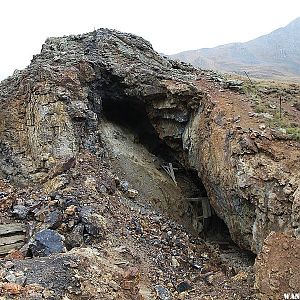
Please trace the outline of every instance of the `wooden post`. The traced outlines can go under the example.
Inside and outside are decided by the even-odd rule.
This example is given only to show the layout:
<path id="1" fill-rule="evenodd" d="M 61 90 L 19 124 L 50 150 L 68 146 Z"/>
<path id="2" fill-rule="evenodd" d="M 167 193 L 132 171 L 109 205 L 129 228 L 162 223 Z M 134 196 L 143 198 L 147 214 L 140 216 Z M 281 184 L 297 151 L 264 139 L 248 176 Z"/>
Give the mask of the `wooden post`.
<path id="1" fill-rule="evenodd" d="M 281 120 L 282 117 L 282 98 L 280 94 L 279 105 L 279 114 Z"/>
<path id="2" fill-rule="evenodd" d="M 175 184 L 177 185 L 177 184 L 174 171 L 172 164 L 173 163 L 169 163 L 169 166 L 171 177 Z"/>
<path id="3" fill-rule="evenodd" d="M 186 199 L 190 202 L 197 202 L 201 203 L 202 211 L 202 216 L 199 217 L 205 219 L 211 217 L 213 213 L 210 205 L 209 198 L 207 197 L 197 197 L 195 198 L 188 198 Z"/>
<path id="4" fill-rule="evenodd" d="M 244 72 L 246 75 L 252 86 L 254 86 L 254 85 L 247 72 L 245 70 Z"/>

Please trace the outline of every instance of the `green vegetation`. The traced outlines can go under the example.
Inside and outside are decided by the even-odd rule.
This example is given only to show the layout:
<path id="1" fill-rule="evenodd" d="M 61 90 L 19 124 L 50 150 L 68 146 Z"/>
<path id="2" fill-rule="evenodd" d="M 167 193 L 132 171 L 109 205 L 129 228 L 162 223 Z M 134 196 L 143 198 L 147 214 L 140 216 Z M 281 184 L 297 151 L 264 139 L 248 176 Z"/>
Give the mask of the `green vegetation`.
<path id="1" fill-rule="evenodd" d="M 266 111 L 265 107 L 261 104 L 257 104 L 255 108 L 255 112 L 258 113 L 262 113 L 266 112 Z"/>
<path id="2" fill-rule="evenodd" d="M 286 132 L 289 137 L 290 138 L 294 140 L 300 141 L 300 127 L 296 126 L 298 125 L 294 123 L 291 123 L 285 115 L 280 118 L 280 117 L 279 113 L 276 113 L 273 119 L 269 121 L 269 124 L 270 128 L 280 128 L 285 129 Z"/>
<path id="3" fill-rule="evenodd" d="M 295 140 L 300 141 L 300 128 L 298 127 L 287 127 L 289 128 L 285 128 L 287 133 L 291 138 Z"/>
<path id="4" fill-rule="evenodd" d="M 300 128 L 298 123 L 293 123 L 287 111 L 283 111 L 281 117 L 279 111 L 279 104 L 276 114 L 274 109 L 270 109 L 268 99 L 259 91 L 273 89 L 277 95 L 274 97 L 280 97 L 284 91 L 289 90 L 290 87 L 291 86 L 285 83 L 273 82 L 265 82 L 253 81 L 253 84 L 246 80 L 244 80 L 243 90 L 245 94 L 254 105 L 254 109 L 255 113 L 269 113 L 273 115 L 273 118 L 268 121 L 269 127 L 275 129 L 284 129 L 289 138 L 295 140 L 300 141 Z M 300 102 L 296 101 L 298 102 L 294 102 L 294 107 L 300 110 Z"/>
<path id="5" fill-rule="evenodd" d="M 268 110 L 266 106 L 265 106 L 261 97 L 258 90 L 260 86 L 259 85 L 258 83 L 252 84 L 248 81 L 246 81 L 245 83 L 244 81 L 243 89 L 244 93 L 248 96 L 255 105 L 254 111 L 256 112 L 254 113 L 263 113 L 268 112 Z"/>

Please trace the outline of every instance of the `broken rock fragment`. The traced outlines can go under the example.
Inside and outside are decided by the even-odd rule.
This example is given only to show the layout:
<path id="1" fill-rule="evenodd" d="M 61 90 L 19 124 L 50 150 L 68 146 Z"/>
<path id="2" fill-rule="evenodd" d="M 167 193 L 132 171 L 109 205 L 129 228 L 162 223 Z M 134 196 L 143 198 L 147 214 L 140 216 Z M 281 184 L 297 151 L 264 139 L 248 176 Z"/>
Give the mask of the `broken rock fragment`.
<path id="1" fill-rule="evenodd" d="M 133 199 L 137 197 L 138 195 L 138 191 L 134 189 L 128 189 L 127 193 L 129 198 Z"/>
<path id="2" fill-rule="evenodd" d="M 120 188 L 123 192 L 127 192 L 129 188 L 129 184 L 128 181 L 124 180 L 123 180 L 121 181 L 120 182 Z"/>
<path id="3" fill-rule="evenodd" d="M 53 229 L 57 229 L 61 224 L 63 220 L 63 213 L 58 210 L 53 210 L 55 211 L 51 211 L 47 217 L 46 216 L 45 222 L 48 227 L 48 228 Z"/>
<path id="4" fill-rule="evenodd" d="M 106 226 L 106 222 L 104 217 L 94 211 L 93 207 L 86 206 L 86 207 L 81 208 L 79 215 L 81 219 L 82 224 L 84 225 L 85 233 L 94 237 L 104 237 L 104 233 Z"/>
<path id="5" fill-rule="evenodd" d="M 66 240 L 66 245 L 67 249 L 71 249 L 75 247 L 80 247 L 84 242 L 84 226 L 83 224 L 79 224 L 73 228 L 71 232 L 67 235 Z"/>
<path id="6" fill-rule="evenodd" d="M 36 233 L 33 240 L 29 245 L 29 249 L 34 257 L 41 257 L 48 256 L 54 253 L 61 253 L 66 251 L 66 249 L 64 243 L 64 236 L 53 230 L 49 229 L 45 229 Z"/>
<path id="7" fill-rule="evenodd" d="M 154 287 L 156 288 L 155 289 L 157 294 L 158 299 L 163 300 L 171 300 L 171 296 L 169 290 L 166 288 L 162 286 L 158 285 Z"/>
<path id="8" fill-rule="evenodd" d="M 26 219 L 26 218 L 30 211 L 29 208 L 23 205 L 15 205 L 13 208 L 13 214 L 19 219 Z"/>
<path id="9" fill-rule="evenodd" d="M 24 285 L 26 280 L 26 277 L 22 271 L 18 272 L 8 271 L 8 272 L 5 277 L 6 280 L 11 283 L 15 283 L 19 285 Z"/>

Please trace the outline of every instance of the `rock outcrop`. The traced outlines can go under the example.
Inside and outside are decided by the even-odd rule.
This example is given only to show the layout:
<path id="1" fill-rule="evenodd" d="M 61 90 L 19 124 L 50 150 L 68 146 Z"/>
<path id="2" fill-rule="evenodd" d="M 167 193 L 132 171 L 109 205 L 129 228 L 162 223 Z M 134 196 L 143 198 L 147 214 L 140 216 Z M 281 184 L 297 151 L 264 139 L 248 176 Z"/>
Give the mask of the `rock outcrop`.
<path id="1" fill-rule="evenodd" d="M 233 239 L 243 248 L 259 252 L 266 236 L 272 231 L 290 231 L 299 238 L 300 217 L 299 190 L 300 171 L 298 167 L 300 152 L 299 142 L 275 137 L 270 128 L 258 130 L 258 123 L 249 118 L 248 112 L 237 117 L 234 112 L 237 107 L 248 108 L 245 96 L 229 90 L 224 93 L 218 83 L 207 81 L 206 74 L 187 65 L 174 62 L 162 57 L 154 51 L 149 43 L 141 38 L 112 30 L 102 29 L 90 33 L 76 36 L 48 39 L 42 48 L 41 54 L 34 56 L 30 66 L 0 83 L 0 167 L 2 177 L 22 185 L 34 182 L 44 184 L 46 193 L 54 190 L 54 186 L 67 185 L 62 174 L 71 168 L 78 153 L 88 151 L 102 160 L 106 141 L 101 136 L 101 122 L 108 118 L 131 122 L 141 140 L 146 139 L 148 144 L 154 133 L 184 167 L 196 170 L 205 187 L 213 208 L 226 223 Z"/>
<path id="2" fill-rule="evenodd" d="M 299 213 L 298 206 L 300 175 L 298 168 L 299 157 L 300 153 L 299 142 L 276 136 L 274 131 L 269 128 L 260 129 L 259 123 L 266 122 L 260 118 L 254 121 L 250 118 L 248 113 L 251 109 L 245 101 L 244 95 L 237 97 L 233 95 L 225 96 L 223 92 L 211 92 L 215 95 L 208 98 L 194 118 L 191 119 L 183 137 L 184 145 L 189 151 L 189 156 L 190 165 L 197 169 L 206 188 L 212 205 L 217 212 L 229 227 L 233 239 L 241 246 L 258 253 L 266 236 L 272 231 L 285 232 L 292 232 L 299 237 Z"/>
<path id="3" fill-rule="evenodd" d="M 255 286 L 259 293 L 260 299 L 291 299 L 299 297 L 300 277 L 299 279 L 300 270 L 299 272 L 300 256 L 300 241 L 289 235 L 285 234 L 272 232 L 266 239 L 261 252 L 257 258 L 255 265 L 256 277 Z"/>

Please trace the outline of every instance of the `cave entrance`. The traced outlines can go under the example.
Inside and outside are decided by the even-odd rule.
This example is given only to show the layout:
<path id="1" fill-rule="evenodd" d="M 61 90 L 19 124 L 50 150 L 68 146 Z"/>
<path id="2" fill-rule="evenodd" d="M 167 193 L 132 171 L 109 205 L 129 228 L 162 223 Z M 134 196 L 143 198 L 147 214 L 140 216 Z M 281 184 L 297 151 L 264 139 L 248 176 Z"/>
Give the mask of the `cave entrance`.
<path id="1" fill-rule="evenodd" d="M 171 148 L 166 145 L 159 137 L 158 134 L 152 125 L 150 121 L 144 104 L 134 99 L 129 98 L 128 100 L 124 99 L 120 100 L 108 99 L 103 101 L 103 113 L 106 119 L 111 122 L 121 126 L 129 130 L 135 137 L 135 141 L 145 146 L 149 152 L 157 156 L 166 161 L 176 161 L 176 158 L 173 153 Z"/>
<path id="2" fill-rule="evenodd" d="M 103 114 L 108 121 L 125 128 L 135 135 L 135 142 L 139 143 L 146 147 L 148 151 L 158 157 L 160 161 L 171 165 L 176 177 L 176 184 L 182 192 L 182 196 L 186 199 L 189 208 L 187 212 L 190 218 L 194 233 L 208 240 L 217 242 L 217 243 L 226 245 L 232 242 L 230 238 L 229 231 L 224 221 L 219 218 L 211 206 L 204 186 L 196 171 L 187 167 L 187 163 L 181 161 L 176 152 L 167 145 L 164 141 L 159 138 L 158 134 L 150 121 L 144 104 L 140 100 L 124 97 L 121 99 L 108 97 L 103 99 L 102 106 Z M 165 171 L 162 164 L 159 166 L 161 173 Z"/>
<path id="3" fill-rule="evenodd" d="M 194 229 L 198 235 L 208 241 L 214 242 L 220 245 L 221 247 L 232 244 L 233 242 L 230 236 L 229 230 L 227 226 L 223 220 L 218 216 L 211 205 L 208 197 L 207 192 L 201 180 L 198 175 L 197 171 L 193 169 L 183 169 L 175 174 L 181 189 L 189 204 L 190 209 L 189 211 L 193 224 Z"/>

